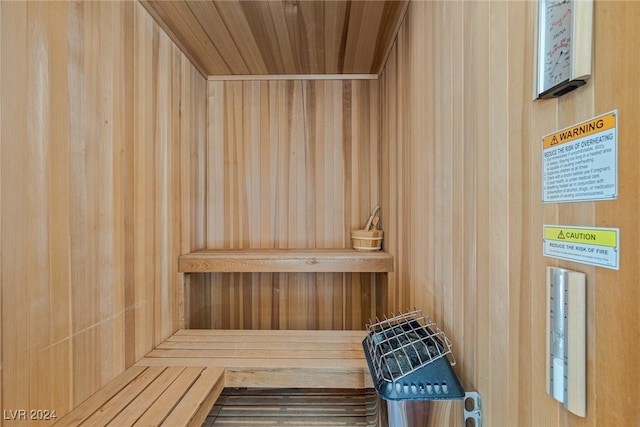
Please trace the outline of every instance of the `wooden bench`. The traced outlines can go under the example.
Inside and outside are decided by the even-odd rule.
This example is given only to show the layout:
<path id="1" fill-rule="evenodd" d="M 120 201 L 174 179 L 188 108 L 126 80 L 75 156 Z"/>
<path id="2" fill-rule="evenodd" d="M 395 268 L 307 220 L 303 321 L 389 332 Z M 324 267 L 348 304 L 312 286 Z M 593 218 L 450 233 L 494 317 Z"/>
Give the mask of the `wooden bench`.
<path id="1" fill-rule="evenodd" d="M 93 427 L 108 426 L 120 427 L 135 426 L 195 426 L 200 427 L 224 387 L 303 388 L 335 388 L 350 389 L 373 388 L 361 344 L 366 331 L 354 331 L 198 330 L 179 330 L 141 360 L 58 421 L 55 427 L 84 425 Z"/>
<path id="2" fill-rule="evenodd" d="M 124 427 L 129 426 L 161 426 L 174 427 L 179 426 L 200 427 L 224 387 L 224 369 L 211 367 L 143 366 L 133 366 L 127 370 L 58 421 L 55 427 L 64 427 L 89 426 L 93 427 L 104 426 Z"/>
<path id="3" fill-rule="evenodd" d="M 140 361 L 137 365 L 148 366 L 192 365 L 225 368 L 225 386 L 230 387 L 309 388 L 367 388 L 372 386 L 361 343 L 365 336 L 366 331 L 268 330 L 179 330 Z"/>

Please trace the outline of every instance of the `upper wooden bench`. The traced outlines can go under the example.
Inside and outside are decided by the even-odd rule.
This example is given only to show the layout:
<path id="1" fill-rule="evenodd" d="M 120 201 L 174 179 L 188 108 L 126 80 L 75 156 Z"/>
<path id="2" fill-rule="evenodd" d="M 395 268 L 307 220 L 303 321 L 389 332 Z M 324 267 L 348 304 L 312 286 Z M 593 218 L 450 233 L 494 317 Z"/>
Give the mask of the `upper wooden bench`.
<path id="1" fill-rule="evenodd" d="M 131 426 L 195 426 L 200 427 L 224 387 L 309 388 L 372 388 L 371 381 L 361 344 L 366 331 L 336 331 L 216 330 L 179 330 L 140 361 L 57 422 L 56 426 L 126 427 Z"/>
<path id="2" fill-rule="evenodd" d="M 178 268 L 180 272 L 189 273 L 268 272 L 307 272 L 311 273 L 334 272 L 346 272 L 361 273 L 366 272 L 381 273 L 393 271 L 393 257 L 384 251 L 360 252 L 350 249 L 253 249 L 207 249 L 181 255 L 178 262 Z"/>

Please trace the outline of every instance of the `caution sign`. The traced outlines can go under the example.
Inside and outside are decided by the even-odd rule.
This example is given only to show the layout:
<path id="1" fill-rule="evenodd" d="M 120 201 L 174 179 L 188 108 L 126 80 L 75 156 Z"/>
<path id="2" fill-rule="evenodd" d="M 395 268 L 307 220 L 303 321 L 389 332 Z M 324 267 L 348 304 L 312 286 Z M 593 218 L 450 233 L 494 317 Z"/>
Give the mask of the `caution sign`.
<path id="1" fill-rule="evenodd" d="M 578 227 L 554 225 L 543 225 L 543 252 L 544 256 L 618 270 L 619 266 L 619 229 L 613 228 Z"/>
<path id="2" fill-rule="evenodd" d="M 544 203 L 572 202 L 596 200 L 611 200 L 617 198 L 617 110 L 542 137 L 542 190 Z"/>

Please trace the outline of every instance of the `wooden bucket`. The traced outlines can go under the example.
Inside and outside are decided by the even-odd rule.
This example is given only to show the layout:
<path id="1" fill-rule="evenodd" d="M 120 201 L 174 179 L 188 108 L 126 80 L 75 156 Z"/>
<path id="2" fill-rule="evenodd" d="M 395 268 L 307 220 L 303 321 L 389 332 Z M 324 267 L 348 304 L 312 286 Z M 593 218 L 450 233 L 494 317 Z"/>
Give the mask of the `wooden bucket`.
<path id="1" fill-rule="evenodd" d="M 381 249 L 383 234 L 383 230 L 354 230 L 351 234 L 353 249 L 357 251 L 376 251 Z"/>

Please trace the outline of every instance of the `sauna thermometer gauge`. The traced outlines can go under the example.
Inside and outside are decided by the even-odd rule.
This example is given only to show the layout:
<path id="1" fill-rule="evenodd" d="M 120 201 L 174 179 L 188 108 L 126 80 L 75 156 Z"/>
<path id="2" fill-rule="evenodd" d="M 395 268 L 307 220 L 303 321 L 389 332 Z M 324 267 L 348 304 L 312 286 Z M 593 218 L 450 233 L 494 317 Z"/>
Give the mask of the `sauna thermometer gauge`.
<path id="1" fill-rule="evenodd" d="M 591 72 L 592 16 L 592 0 L 539 0 L 538 23 L 537 72 L 536 99 L 559 97 L 585 84 Z"/>
<path id="2" fill-rule="evenodd" d="M 554 398 L 563 404 L 564 408 L 581 417 L 586 417 L 586 274 L 556 267 L 547 267 L 547 309 L 546 332 L 547 342 L 546 373 L 546 391 Z"/>

